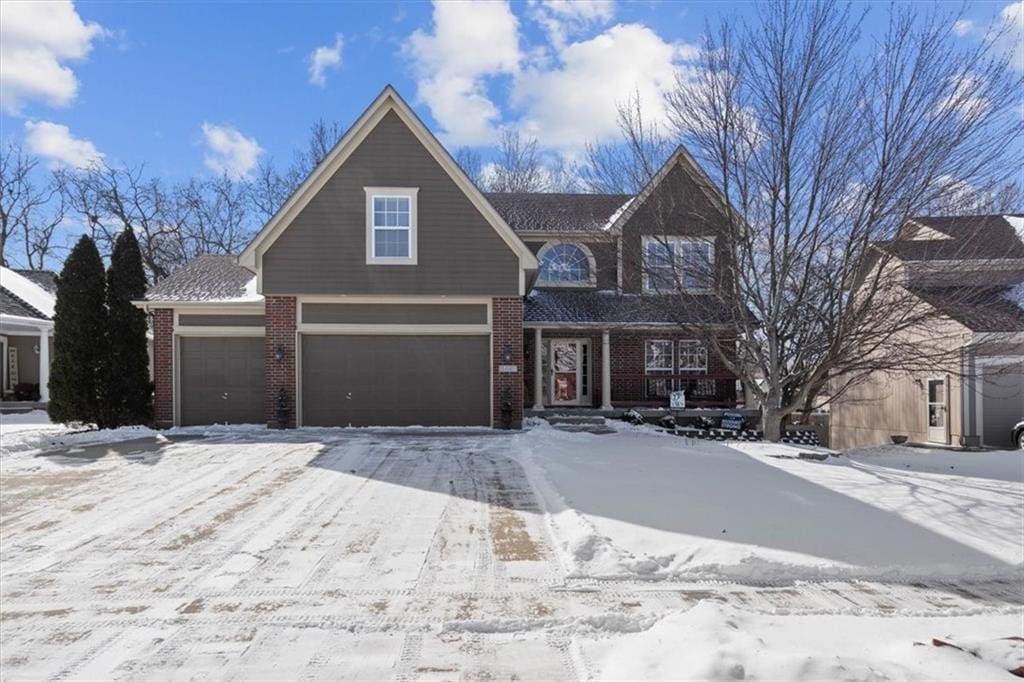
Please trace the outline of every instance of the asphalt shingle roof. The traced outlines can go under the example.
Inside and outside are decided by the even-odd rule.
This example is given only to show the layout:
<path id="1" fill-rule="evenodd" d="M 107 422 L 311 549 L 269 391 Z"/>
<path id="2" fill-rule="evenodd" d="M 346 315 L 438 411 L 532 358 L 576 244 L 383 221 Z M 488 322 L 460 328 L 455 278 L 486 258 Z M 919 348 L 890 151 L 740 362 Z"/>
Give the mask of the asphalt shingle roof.
<path id="1" fill-rule="evenodd" d="M 917 217 L 912 220 L 950 237 L 945 239 L 904 239 L 881 241 L 877 243 L 880 248 L 905 261 L 992 259 L 1024 259 L 1024 245 L 1013 226 L 1001 215 L 979 215 L 974 216 L 940 217 Z"/>
<path id="2" fill-rule="evenodd" d="M 486 197 L 510 227 L 516 231 L 587 232 L 600 231 L 604 229 L 613 215 L 630 199 L 632 195 L 610 194 L 521 193 L 485 193 Z"/>
<path id="3" fill-rule="evenodd" d="M 589 324 L 598 323 L 621 324 L 675 324 L 697 323 L 712 324 L 729 322 L 725 317 L 726 310 L 715 295 L 688 295 L 685 300 L 680 300 L 680 294 L 661 299 L 609 290 L 536 289 L 525 299 L 524 318 L 525 322 L 574 323 Z"/>
<path id="4" fill-rule="evenodd" d="M 980 332 L 1009 332 L 1024 331 L 1024 311 L 1021 307 L 1022 284 L 1014 287 L 978 287 L 958 286 L 936 287 L 915 287 L 910 290 L 939 311 L 973 331 Z"/>
<path id="5" fill-rule="evenodd" d="M 255 292 L 246 288 L 255 276 L 251 271 L 237 264 L 236 256 L 228 255 L 203 255 L 195 258 L 183 268 L 157 283 L 148 290 L 145 296 L 145 300 L 175 301 L 222 301 L 256 299 Z"/>
<path id="6" fill-rule="evenodd" d="M 0 313 L 16 316 L 44 320 L 50 319 L 44 314 L 17 296 L 9 290 L 0 285 Z"/>
<path id="7" fill-rule="evenodd" d="M 56 280 L 57 276 L 54 272 L 46 270 L 37 270 L 23 269 L 14 271 L 16 272 L 51 294 L 56 294 L 57 287 Z"/>

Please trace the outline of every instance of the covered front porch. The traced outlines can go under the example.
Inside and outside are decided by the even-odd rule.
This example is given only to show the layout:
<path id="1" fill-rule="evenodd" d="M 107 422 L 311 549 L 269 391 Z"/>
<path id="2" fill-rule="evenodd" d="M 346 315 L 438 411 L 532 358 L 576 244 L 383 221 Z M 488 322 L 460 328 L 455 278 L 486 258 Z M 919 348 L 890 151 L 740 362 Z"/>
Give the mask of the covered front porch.
<path id="1" fill-rule="evenodd" d="M 0 372 L 0 392 L 5 403 L 16 401 L 32 404 L 46 404 L 49 400 L 49 380 L 53 325 L 52 321 L 4 314 L 0 316 L 0 350 L 3 360 Z"/>
<path id="2" fill-rule="evenodd" d="M 736 377 L 721 366 L 698 341 L 684 337 L 671 327 L 564 326 L 527 323 L 524 327 L 524 357 L 526 390 L 523 401 L 530 415 L 556 410 L 597 410 L 609 417 L 631 408 L 665 409 L 669 407 L 672 391 L 685 391 L 687 408 L 733 409 L 737 404 Z"/>

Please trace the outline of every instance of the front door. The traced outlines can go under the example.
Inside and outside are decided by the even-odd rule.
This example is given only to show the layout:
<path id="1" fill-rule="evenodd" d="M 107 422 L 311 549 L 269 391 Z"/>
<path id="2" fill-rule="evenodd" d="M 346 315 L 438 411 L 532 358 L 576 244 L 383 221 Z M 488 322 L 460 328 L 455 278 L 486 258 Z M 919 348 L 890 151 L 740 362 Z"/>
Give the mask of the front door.
<path id="1" fill-rule="evenodd" d="M 946 380 L 941 379 L 928 379 L 927 384 L 927 436 L 929 442 L 940 443 L 947 443 L 947 401 Z"/>
<path id="2" fill-rule="evenodd" d="M 557 405 L 578 405 L 589 404 L 589 388 L 587 379 L 589 346 L 587 340 L 575 339 L 552 339 L 550 343 L 550 388 L 551 403 Z"/>

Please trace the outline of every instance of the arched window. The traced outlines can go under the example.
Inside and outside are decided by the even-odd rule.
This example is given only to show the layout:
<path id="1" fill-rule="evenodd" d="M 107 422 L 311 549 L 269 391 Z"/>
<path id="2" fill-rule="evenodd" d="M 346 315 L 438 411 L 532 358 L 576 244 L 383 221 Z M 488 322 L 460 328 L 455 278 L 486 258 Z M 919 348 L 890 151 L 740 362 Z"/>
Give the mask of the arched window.
<path id="1" fill-rule="evenodd" d="M 593 257 L 583 246 L 570 243 L 549 243 L 544 246 L 538 255 L 540 266 L 538 278 L 540 283 L 551 284 L 580 284 L 587 285 L 593 282 L 596 274 L 593 267 Z"/>

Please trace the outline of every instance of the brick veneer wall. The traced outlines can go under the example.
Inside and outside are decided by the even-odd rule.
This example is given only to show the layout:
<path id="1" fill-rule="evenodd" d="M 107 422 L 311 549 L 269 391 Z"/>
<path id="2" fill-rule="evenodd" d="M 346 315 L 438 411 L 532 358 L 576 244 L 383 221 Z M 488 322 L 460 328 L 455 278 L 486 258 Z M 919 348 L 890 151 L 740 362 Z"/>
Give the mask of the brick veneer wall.
<path id="1" fill-rule="evenodd" d="M 265 370 L 264 413 L 268 426 L 274 428 L 292 428 L 296 427 L 295 398 L 296 372 L 296 341 L 297 309 L 296 298 L 292 296 L 265 296 Z M 283 386 L 287 413 L 282 422 L 278 413 L 278 393 Z M 283 357 L 280 361 L 274 357 L 278 346 L 283 348 Z"/>
<path id="2" fill-rule="evenodd" d="M 683 334 L 653 332 L 617 332 L 613 331 L 610 338 L 611 355 L 612 390 L 613 402 L 638 402 L 647 400 L 643 392 L 643 382 L 635 379 L 617 379 L 615 374 L 645 374 L 645 351 L 644 344 L 647 339 L 667 339 L 675 342 L 693 337 Z M 717 355 L 709 351 L 707 375 L 729 373 Z M 735 398 L 735 390 L 726 388 L 727 392 Z M 701 377 L 695 373 L 694 378 Z"/>
<path id="3" fill-rule="evenodd" d="M 173 362 L 174 352 L 174 339 L 173 335 L 174 315 L 173 309 L 154 309 L 152 313 L 153 339 L 154 415 L 156 428 L 165 428 L 173 426 L 174 392 Z"/>
<path id="4" fill-rule="evenodd" d="M 521 428 L 523 415 L 523 316 L 523 304 L 521 298 L 493 298 L 492 303 L 492 351 L 493 393 L 492 397 L 493 423 L 496 428 L 503 428 L 505 419 L 502 408 L 503 402 L 507 401 L 511 403 L 511 428 Z M 515 365 L 518 371 L 511 373 L 499 373 L 499 365 Z M 511 354 L 510 360 L 503 357 L 507 353 Z"/>

